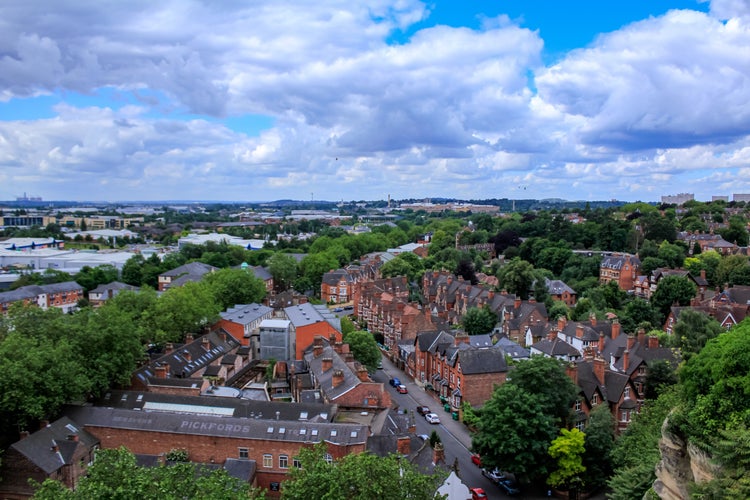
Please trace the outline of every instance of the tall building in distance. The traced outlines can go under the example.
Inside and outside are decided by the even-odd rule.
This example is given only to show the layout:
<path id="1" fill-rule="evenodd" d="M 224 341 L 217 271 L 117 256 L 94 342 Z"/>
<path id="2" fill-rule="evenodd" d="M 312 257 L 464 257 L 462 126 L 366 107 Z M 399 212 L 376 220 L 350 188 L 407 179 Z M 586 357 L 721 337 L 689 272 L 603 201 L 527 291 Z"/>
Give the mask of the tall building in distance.
<path id="1" fill-rule="evenodd" d="M 682 205 L 688 201 L 694 200 L 694 194 L 690 193 L 681 193 L 674 195 L 665 195 L 661 197 L 661 204 L 669 204 Z"/>

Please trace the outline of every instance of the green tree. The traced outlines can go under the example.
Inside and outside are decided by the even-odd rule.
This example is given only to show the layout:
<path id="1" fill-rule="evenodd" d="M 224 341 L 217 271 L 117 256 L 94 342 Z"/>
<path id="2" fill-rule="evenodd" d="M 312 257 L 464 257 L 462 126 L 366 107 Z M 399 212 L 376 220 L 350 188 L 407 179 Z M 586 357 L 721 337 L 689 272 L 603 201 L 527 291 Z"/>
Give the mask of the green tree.
<path id="1" fill-rule="evenodd" d="M 326 459 L 326 445 L 319 444 L 309 448 L 303 448 L 298 456 L 302 467 L 290 469 L 289 478 L 284 482 L 281 498 L 285 500 L 306 500 L 310 498 L 333 500 L 369 500 L 377 498 L 385 500 L 401 500 L 405 498 L 417 500 L 432 500 L 439 485 L 447 475 L 439 470 L 431 475 L 422 474 L 413 464 L 397 455 L 378 457 L 368 452 L 348 455 L 334 462 Z"/>
<path id="2" fill-rule="evenodd" d="M 215 301 L 209 287 L 199 282 L 190 282 L 181 287 L 171 288 L 162 294 L 149 310 L 144 312 L 142 319 L 145 328 L 153 333 L 157 342 L 182 342 L 188 333 L 200 332 L 206 326 L 212 324 L 218 319 L 221 309 Z"/>
<path id="3" fill-rule="evenodd" d="M 659 324 L 659 314 L 653 307 L 650 302 L 638 297 L 636 297 L 625 304 L 623 312 L 620 316 L 620 322 L 624 331 L 629 332 L 635 332 L 640 324 L 647 323 L 650 325 L 649 330 Z"/>
<path id="4" fill-rule="evenodd" d="M 554 416 L 558 421 L 560 427 L 564 427 L 570 415 L 571 409 L 578 392 L 575 385 L 565 372 L 565 365 L 557 359 L 539 356 L 535 356 L 529 360 L 519 364 L 509 378 L 509 382 L 533 394 L 539 399 L 545 413 Z"/>
<path id="5" fill-rule="evenodd" d="M 696 285 L 689 278 L 675 275 L 670 275 L 662 278 L 658 283 L 657 288 L 651 298 L 652 305 L 661 313 L 663 318 L 667 317 L 670 307 L 674 304 L 684 306 L 690 304 L 691 299 L 695 297 L 697 289 Z"/>
<path id="6" fill-rule="evenodd" d="M 720 229 L 719 232 L 724 240 L 742 247 L 748 245 L 748 239 L 747 222 L 744 217 L 738 216 L 730 216 L 728 227 L 724 229 Z"/>
<path id="7" fill-rule="evenodd" d="M 714 319 L 702 312 L 690 309 L 687 309 L 681 312 L 673 329 L 673 334 L 677 345 L 681 351 L 683 359 L 688 360 L 702 349 L 709 340 L 716 337 L 724 331 L 720 324 Z"/>
<path id="8" fill-rule="evenodd" d="M 70 500 L 104 498 L 115 500 L 176 500 L 188 498 L 208 498 L 220 500 L 258 499 L 266 498 L 264 492 L 252 487 L 246 483 L 230 476 L 222 469 L 212 470 L 197 464 L 183 462 L 172 465 L 163 465 L 155 467 L 142 467 L 138 466 L 134 455 L 124 448 L 117 449 L 102 449 L 97 451 L 96 459 L 79 482 L 75 490 L 68 490 L 52 479 L 47 479 L 34 496 L 34 500 Z"/>
<path id="9" fill-rule="evenodd" d="M 500 268 L 497 275 L 500 286 L 509 292 L 517 295 L 521 298 L 525 300 L 529 298 L 529 293 L 532 289 L 533 284 L 536 278 L 533 266 L 528 262 L 519 258 L 514 258 L 504 266 Z"/>
<path id="10" fill-rule="evenodd" d="M 585 430 L 585 435 L 583 463 L 586 469 L 583 475 L 583 483 L 589 491 L 597 490 L 605 485 L 607 479 L 611 476 L 613 469 L 611 454 L 615 441 L 614 431 L 615 427 L 615 421 L 607 404 L 599 404 L 593 408 L 589 416 L 589 420 Z"/>
<path id="11" fill-rule="evenodd" d="M 127 284 L 134 286 L 141 286 L 142 282 L 142 266 L 144 265 L 145 261 L 144 257 L 140 254 L 136 254 L 129 258 L 123 265 L 121 272 L 122 281 Z"/>
<path id="12" fill-rule="evenodd" d="M 501 386 L 497 387 L 488 401 L 483 405 L 476 431 L 472 439 L 472 449 L 481 455 L 483 464 L 488 467 L 496 466 L 504 470 L 511 470 L 524 482 L 537 478 L 545 478 L 552 463 L 547 451 L 558 430 L 556 419 L 546 412 L 540 398 L 516 385 L 507 382 Z"/>
<path id="13" fill-rule="evenodd" d="M 548 452 L 550 456 L 556 463 L 556 467 L 549 475 L 547 482 L 551 487 L 567 490 L 577 490 L 582 484 L 582 476 L 586 469 L 583 464 L 584 444 L 585 437 L 583 432 L 575 428 L 570 430 L 561 428 L 559 437 L 553 440 L 549 448 Z"/>
<path id="14" fill-rule="evenodd" d="M 745 499 L 750 498 L 750 453 L 750 432 L 744 425 L 730 430 L 722 431 L 711 447 L 711 455 L 714 462 L 718 466 L 715 476 L 712 480 L 694 486 L 691 492 L 692 498 L 706 498 Z"/>
<path id="15" fill-rule="evenodd" d="M 301 273 L 311 288 L 316 294 L 320 294 L 320 287 L 322 280 L 322 276 L 327 272 L 339 268 L 339 263 L 337 259 L 325 253 L 306 255 L 300 263 L 299 266 Z M 299 289 L 295 281 L 295 288 L 302 292 L 307 291 L 304 289 Z"/>
<path id="16" fill-rule="evenodd" d="M 470 307 L 463 316 L 461 321 L 464 329 L 468 335 L 478 335 L 491 333 L 497 323 L 498 319 L 497 314 L 485 306 L 480 308 L 474 307 Z"/>
<path id="17" fill-rule="evenodd" d="M 94 289 L 101 284 L 107 284 L 117 280 L 119 277 L 119 271 L 115 266 L 108 264 L 92 268 L 88 266 L 84 266 L 75 276 L 75 281 L 83 287 L 87 292 Z"/>
<path id="18" fill-rule="evenodd" d="M 298 275 L 298 267 L 297 262 L 292 256 L 278 252 L 272 255 L 267 261 L 267 265 L 274 281 L 274 288 L 277 293 L 285 291 L 291 288 Z"/>
<path id="19" fill-rule="evenodd" d="M 645 384 L 645 398 L 648 400 L 653 400 L 678 382 L 676 370 L 667 360 L 653 360 L 648 363 L 648 369 Z"/>
<path id="20" fill-rule="evenodd" d="M 240 304 L 258 303 L 262 301 L 266 294 L 265 283 L 254 275 L 251 269 L 247 269 L 225 268 L 205 275 L 202 281 L 208 288 L 220 310 L 224 310 L 235 305 Z"/>
<path id="21" fill-rule="evenodd" d="M 718 284 L 723 286 L 726 285 L 745 284 L 743 282 L 749 265 L 747 256 L 742 255 L 730 255 L 722 257 L 722 258 L 717 267 L 717 276 Z"/>
<path id="22" fill-rule="evenodd" d="M 382 356 L 380 351 L 374 338 L 370 332 L 360 330 L 349 333 L 343 340 L 349 344 L 352 353 L 355 359 L 367 367 L 368 371 L 374 372 L 377 368 Z"/>
<path id="23" fill-rule="evenodd" d="M 709 284 L 713 286 L 720 282 L 717 278 L 717 270 L 722 258 L 720 254 L 714 250 L 710 250 L 694 256 L 686 258 L 684 266 L 692 275 L 697 277 L 701 275 L 701 271 L 705 271 L 705 277 Z"/>

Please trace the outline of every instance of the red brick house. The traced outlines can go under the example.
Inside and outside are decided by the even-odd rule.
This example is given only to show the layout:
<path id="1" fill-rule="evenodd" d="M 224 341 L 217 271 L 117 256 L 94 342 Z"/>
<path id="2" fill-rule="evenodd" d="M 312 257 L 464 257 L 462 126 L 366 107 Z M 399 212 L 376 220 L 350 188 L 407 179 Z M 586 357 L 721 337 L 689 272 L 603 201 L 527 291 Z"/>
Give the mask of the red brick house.
<path id="1" fill-rule="evenodd" d="M 6 315 L 10 306 L 16 303 L 21 303 L 27 305 L 35 305 L 45 310 L 54 307 L 58 308 L 67 313 L 77 309 L 79 300 L 85 298 L 84 288 L 74 281 L 65 282 L 43 285 L 27 285 L 14 290 L 4 292 L 0 292 L 0 312 Z"/>
<path id="2" fill-rule="evenodd" d="M 321 285 L 321 300 L 327 303 L 332 303 L 332 304 L 349 302 L 352 298 L 353 292 L 352 286 L 354 281 L 350 273 L 343 269 L 329 271 L 323 275 Z"/>
<path id="3" fill-rule="evenodd" d="M 627 291 L 634 290 L 636 278 L 639 275 L 641 262 L 637 256 L 624 253 L 614 253 L 603 255 L 600 265 L 600 269 L 599 280 L 600 284 L 606 284 L 612 281 L 616 282 L 620 289 Z"/>
<path id="4" fill-rule="evenodd" d="M 5 451 L 0 466 L 0 497 L 11 500 L 30 498 L 34 491 L 29 483 L 30 479 L 40 483 L 49 478 L 60 482 L 68 488 L 74 488 L 78 483 L 79 479 L 85 475 L 87 466 L 93 461 L 95 451 L 100 445 L 99 439 L 80 427 L 73 421 L 65 416 L 31 434 L 23 432 L 20 440 L 14 443 Z"/>

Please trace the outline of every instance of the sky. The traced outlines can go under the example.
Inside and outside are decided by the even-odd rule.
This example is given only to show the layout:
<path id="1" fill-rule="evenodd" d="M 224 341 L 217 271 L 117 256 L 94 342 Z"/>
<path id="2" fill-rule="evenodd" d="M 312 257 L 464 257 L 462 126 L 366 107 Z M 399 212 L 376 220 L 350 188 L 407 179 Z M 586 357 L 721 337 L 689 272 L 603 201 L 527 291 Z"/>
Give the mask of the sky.
<path id="1" fill-rule="evenodd" d="M 661 196 L 692 192 L 697 200 L 750 192 L 750 0 L 569 0 L 431 0 L 221 0 L 12 0 L 0 3 L 0 201 L 26 195 L 51 200 L 100 201 L 214 200 L 219 201 L 431 199 L 550 198 L 581 200 L 659 201 Z"/>

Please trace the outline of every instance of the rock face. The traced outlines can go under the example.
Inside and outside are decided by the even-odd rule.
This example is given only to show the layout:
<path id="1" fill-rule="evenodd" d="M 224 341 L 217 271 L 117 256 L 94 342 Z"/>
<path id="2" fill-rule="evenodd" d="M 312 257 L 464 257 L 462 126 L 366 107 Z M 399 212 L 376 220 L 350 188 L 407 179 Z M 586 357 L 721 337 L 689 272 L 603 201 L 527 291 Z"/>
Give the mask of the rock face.
<path id="1" fill-rule="evenodd" d="M 684 439 L 668 432 L 668 418 L 662 423 L 660 444 L 661 459 L 656 468 L 657 479 L 652 488 L 662 500 L 683 500 L 689 498 L 688 490 L 690 483 L 709 481 L 714 478 L 715 468 L 710 462 L 710 457 L 704 452 L 691 444 L 686 443 Z"/>

